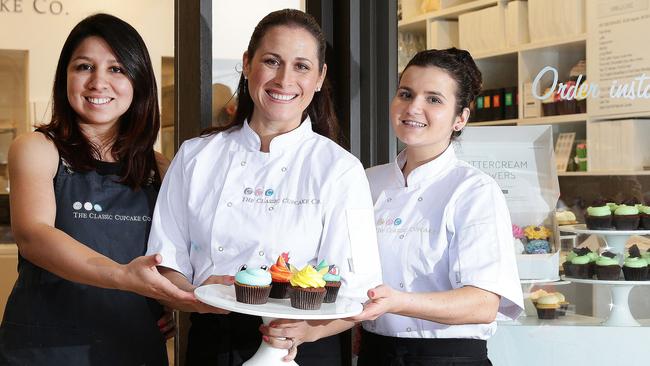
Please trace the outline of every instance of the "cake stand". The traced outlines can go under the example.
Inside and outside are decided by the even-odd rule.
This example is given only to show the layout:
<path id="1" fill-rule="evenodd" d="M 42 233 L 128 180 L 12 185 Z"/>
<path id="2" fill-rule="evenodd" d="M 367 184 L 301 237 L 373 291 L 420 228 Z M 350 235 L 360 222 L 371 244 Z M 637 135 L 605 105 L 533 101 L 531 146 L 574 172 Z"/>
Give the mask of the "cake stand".
<path id="1" fill-rule="evenodd" d="M 236 301 L 234 286 L 228 286 L 217 284 L 212 284 L 198 287 L 194 292 L 197 299 L 209 305 L 223 309 L 244 314 L 261 316 L 265 325 L 277 318 L 283 319 L 322 320 L 346 318 L 360 314 L 364 308 L 360 302 L 339 296 L 335 303 L 323 303 L 319 310 L 304 310 L 292 308 L 289 299 L 274 299 L 270 298 L 266 304 L 256 305 L 240 303 Z M 281 360 L 288 354 L 288 350 L 275 348 L 263 341 L 258 350 L 252 358 L 245 362 L 243 366 L 299 366 L 295 361 L 287 362 Z"/>
<path id="2" fill-rule="evenodd" d="M 640 326 L 639 322 L 633 317 L 629 309 L 629 305 L 628 300 L 630 291 L 636 286 L 650 285 L 650 281 L 635 281 L 615 280 L 611 281 L 587 279 L 580 279 L 569 277 L 562 277 L 565 279 L 575 283 L 582 283 L 596 285 L 603 285 L 609 288 L 612 300 L 611 309 L 609 316 L 603 325 L 612 326 Z M 625 245 L 630 236 L 637 235 L 650 235 L 650 230 L 591 230 L 586 228 L 586 225 L 573 225 L 561 226 L 558 230 L 580 234 L 597 235 L 601 236 L 605 239 L 608 249 L 619 255 L 619 264 L 623 264 L 624 259 Z"/>

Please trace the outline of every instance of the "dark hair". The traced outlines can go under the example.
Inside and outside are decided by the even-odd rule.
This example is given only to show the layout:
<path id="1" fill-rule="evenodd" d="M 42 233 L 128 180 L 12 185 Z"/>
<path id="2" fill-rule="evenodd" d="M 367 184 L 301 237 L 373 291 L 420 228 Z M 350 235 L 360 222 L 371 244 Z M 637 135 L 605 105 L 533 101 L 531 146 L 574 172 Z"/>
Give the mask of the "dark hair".
<path id="1" fill-rule="evenodd" d="M 450 77 L 456 81 L 456 115 L 460 115 L 464 108 L 469 108 L 471 103 L 481 91 L 482 83 L 482 75 L 469 52 L 455 48 L 448 48 L 450 49 L 438 50 L 434 49 L 430 50 L 420 51 L 409 61 L 404 70 L 411 66 L 430 67 L 437 67 L 447 72 Z M 462 130 L 452 132 L 452 139 L 461 135 Z"/>
<path id="2" fill-rule="evenodd" d="M 155 181 L 160 182 L 160 177 L 156 164 L 153 148 L 160 126 L 160 120 L 156 81 L 146 45 L 138 33 L 132 26 L 118 18 L 107 14 L 96 14 L 86 18 L 75 26 L 64 43 L 57 66 L 53 89 L 53 97 L 52 118 L 50 124 L 38 126 L 37 130 L 49 137 L 58 149 L 60 155 L 74 171 L 89 171 L 95 169 L 100 155 L 98 147 L 93 145 L 81 131 L 77 121 L 77 114 L 70 105 L 67 95 L 67 69 L 73 53 L 84 40 L 92 36 L 100 37 L 109 45 L 133 87 L 133 100 L 127 111 L 120 117 L 117 135 L 114 140 L 111 150 L 112 155 L 123 164 L 119 181 L 136 190 L 149 182 L 153 171 Z"/>
<path id="3" fill-rule="evenodd" d="M 310 15 L 296 9 L 284 9 L 267 14 L 257 25 L 254 30 L 248 45 L 247 52 L 248 59 L 252 60 L 264 35 L 272 28 L 278 26 L 297 27 L 305 30 L 311 34 L 317 42 L 318 46 L 319 72 L 322 72 L 325 64 L 326 41 L 320 27 L 314 18 Z M 340 144 L 340 129 L 331 99 L 329 82 L 326 77 L 320 91 L 316 92 L 311 102 L 303 114 L 302 119 L 309 115 L 314 131 Z M 247 81 L 242 73 L 237 88 L 238 103 L 236 112 L 231 123 L 225 126 L 206 129 L 201 135 L 209 135 L 223 131 L 235 126 L 242 125 L 246 119 L 250 120 L 255 106 L 247 88 Z"/>

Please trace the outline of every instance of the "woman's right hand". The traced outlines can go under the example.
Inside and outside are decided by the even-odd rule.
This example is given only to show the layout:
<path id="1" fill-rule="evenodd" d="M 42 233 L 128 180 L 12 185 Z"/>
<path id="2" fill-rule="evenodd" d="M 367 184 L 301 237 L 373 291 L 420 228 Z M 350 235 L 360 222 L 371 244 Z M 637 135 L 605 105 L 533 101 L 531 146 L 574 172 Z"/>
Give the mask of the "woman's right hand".
<path id="1" fill-rule="evenodd" d="M 234 284 L 234 276 L 226 275 L 212 275 L 200 285 L 218 284 L 227 285 L 229 286 Z M 228 314 L 230 311 L 215 307 L 209 305 L 199 301 L 197 301 L 196 312 L 203 313 Z"/>

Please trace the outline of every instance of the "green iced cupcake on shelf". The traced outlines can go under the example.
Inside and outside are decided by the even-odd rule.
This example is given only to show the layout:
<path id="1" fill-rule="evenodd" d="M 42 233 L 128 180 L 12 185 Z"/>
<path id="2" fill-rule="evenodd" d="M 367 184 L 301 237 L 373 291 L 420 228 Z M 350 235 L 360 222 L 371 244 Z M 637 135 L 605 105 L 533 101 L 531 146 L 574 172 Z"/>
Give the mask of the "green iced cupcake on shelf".
<path id="1" fill-rule="evenodd" d="M 612 212 L 609 206 L 605 204 L 601 203 L 594 203 L 594 206 L 588 206 L 585 216 L 585 221 L 588 229 L 595 230 L 608 230 L 612 229 Z"/>
<path id="2" fill-rule="evenodd" d="M 650 206 L 643 206 L 639 209 L 640 213 L 640 228 L 643 229 L 650 230 Z"/>
<path id="3" fill-rule="evenodd" d="M 610 209 L 612 215 L 619 206 L 617 203 L 611 202 L 607 202 L 606 204 Z"/>
<path id="4" fill-rule="evenodd" d="M 581 248 L 580 253 L 575 257 L 571 259 L 572 268 L 573 272 L 573 276 L 569 276 L 571 277 L 583 279 L 587 279 L 591 278 L 590 272 L 591 257 L 587 254 L 591 252 L 588 248 Z"/>
<path id="5" fill-rule="evenodd" d="M 629 206 L 623 204 L 618 207 L 614 212 L 613 221 L 615 227 L 619 230 L 637 230 L 639 227 L 640 219 L 639 210 L 634 206 Z"/>
<path id="6" fill-rule="evenodd" d="M 645 281 L 648 277 L 648 262 L 643 258 L 637 245 L 631 246 L 628 251 L 629 255 L 624 261 L 623 270 L 625 280 L 630 281 Z"/>
<path id="7" fill-rule="evenodd" d="M 609 252 L 603 252 L 595 263 L 595 275 L 598 280 L 618 280 L 620 277 L 621 268 L 617 259 L 616 254 Z"/>

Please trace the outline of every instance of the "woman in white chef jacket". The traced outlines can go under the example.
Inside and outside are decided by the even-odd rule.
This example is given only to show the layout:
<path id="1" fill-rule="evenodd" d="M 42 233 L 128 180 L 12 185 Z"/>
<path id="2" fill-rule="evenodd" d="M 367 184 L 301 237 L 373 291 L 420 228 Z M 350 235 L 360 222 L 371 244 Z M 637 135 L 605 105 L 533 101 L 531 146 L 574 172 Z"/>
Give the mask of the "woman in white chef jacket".
<path id="1" fill-rule="evenodd" d="M 269 14 L 256 26 L 243 59 L 243 70 L 238 89 L 238 107 L 233 123 L 184 143 L 173 161 L 163 182 L 154 213 L 148 251 L 162 254 L 161 271 L 182 289 L 190 290 L 202 284 L 213 283 L 232 284 L 233 276 L 243 264 L 255 267 L 272 264 L 282 252 L 290 252 L 290 262 L 298 267 L 324 259 L 340 268 L 343 283 L 339 295 L 365 299 L 367 289 L 381 283 L 378 252 L 374 233 L 372 202 L 365 173 L 359 161 L 333 141 L 338 136 L 338 127 L 325 81 L 325 40 L 318 25 L 312 17 L 300 11 L 286 9 Z M 341 358 L 339 338 L 331 336 L 353 326 L 350 321 L 311 322 L 282 320 L 269 327 L 261 326 L 261 318 L 233 313 L 227 315 L 193 313 L 189 338 L 188 361 L 190 365 L 239 365 L 255 352 L 262 337 L 274 347 L 290 349 L 287 360 L 296 358 L 297 346 L 302 344 L 296 361 L 307 365 L 338 365 Z M 182 310 L 219 313 L 219 309 L 203 307 Z M 356 240 L 364 225 L 369 233 Z"/>
<path id="2" fill-rule="evenodd" d="M 451 142 L 460 134 L 469 117 L 469 105 L 481 89 L 481 74 L 468 52 L 453 48 L 446 50 L 429 50 L 418 53 L 408 64 L 401 76 L 398 89 L 390 108 L 391 125 L 397 136 L 406 146 L 393 163 L 370 168 L 367 172 L 375 205 L 375 215 L 384 284 L 367 291 L 369 299 L 357 320 L 364 320 L 358 365 L 488 365 L 486 341 L 495 331 L 497 313 L 514 320 L 522 309 L 522 296 L 512 248 L 511 226 L 506 202 L 496 182 L 487 175 L 456 158 Z"/>

